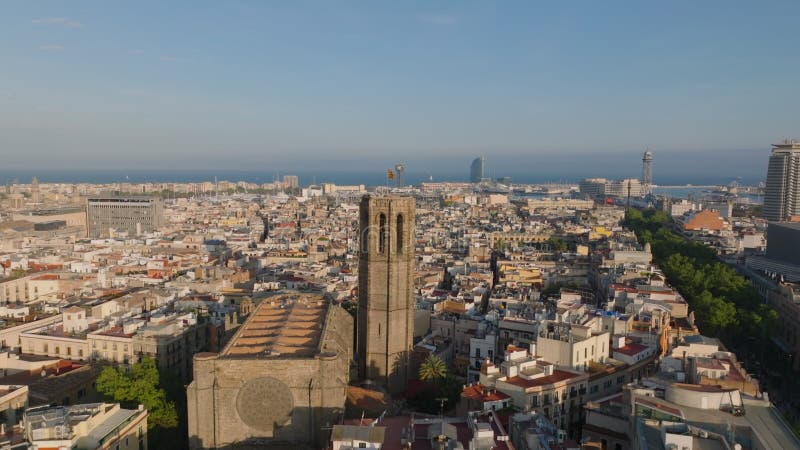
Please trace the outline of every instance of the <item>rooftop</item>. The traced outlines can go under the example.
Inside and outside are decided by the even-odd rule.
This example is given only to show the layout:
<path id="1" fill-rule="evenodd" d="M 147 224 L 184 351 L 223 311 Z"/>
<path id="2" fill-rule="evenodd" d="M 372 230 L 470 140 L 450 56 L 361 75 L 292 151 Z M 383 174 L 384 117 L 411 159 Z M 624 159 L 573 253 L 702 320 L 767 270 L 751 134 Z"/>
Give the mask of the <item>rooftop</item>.
<path id="1" fill-rule="evenodd" d="M 499 401 L 509 398 L 509 395 L 492 388 L 487 388 L 480 384 L 473 384 L 475 385 L 466 386 L 462 392 L 462 397 L 464 397 L 482 401 L 484 402 Z"/>
<path id="2" fill-rule="evenodd" d="M 620 353 L 625 355 L 632 356 L 642 352 L 649 348 L 645 345 L 633 343 L 629 343 L 622 347 L 616 348 L 611 351 L 616 353 Z"/>
<path id="3" fill-rule="evenodd" d="M 328 306 L 328 302 L 321 296 L 312 294 L 293 294 L 280 295 L 266 299 L 260 303 L 247 321 L 223 351 L 220 356 L 262 356 L 305 357 L 312 356 L 317 353 L 320 339 Z"/>
<path id="4" fill-rule="evenodd" d="M 552 375 L 528 379 L 523 378 L 519 376 L 510 377 L 505 380 L 508 383 L 525 388 L 537 387 L 560 382 L 576 377 L 580 377 L 581 374 L 555 369 Z"/>

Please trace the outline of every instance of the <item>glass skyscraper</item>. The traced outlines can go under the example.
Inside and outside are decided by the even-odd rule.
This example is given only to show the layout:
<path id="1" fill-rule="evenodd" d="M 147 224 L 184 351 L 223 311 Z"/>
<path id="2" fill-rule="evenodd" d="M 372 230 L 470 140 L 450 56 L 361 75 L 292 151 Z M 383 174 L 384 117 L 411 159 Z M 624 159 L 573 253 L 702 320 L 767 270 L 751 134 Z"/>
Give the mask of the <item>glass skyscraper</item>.
<path id="1" fill-rule="evenodd" d="M 782 143 L 774 144 L 768 167 L 765 191 L 763 214 L 768 221 L 783 221 L 793 216 L 800 216 L 800 141 L 787 140 Z"/>
<path id="2" fill-rule="evenodd" d="M 471 164 L 470 171 L 470 182 L 475 183 L 481 182 L 484 177 L 484 169 L 485 157 L 481 156 L 474 159 Z"/>

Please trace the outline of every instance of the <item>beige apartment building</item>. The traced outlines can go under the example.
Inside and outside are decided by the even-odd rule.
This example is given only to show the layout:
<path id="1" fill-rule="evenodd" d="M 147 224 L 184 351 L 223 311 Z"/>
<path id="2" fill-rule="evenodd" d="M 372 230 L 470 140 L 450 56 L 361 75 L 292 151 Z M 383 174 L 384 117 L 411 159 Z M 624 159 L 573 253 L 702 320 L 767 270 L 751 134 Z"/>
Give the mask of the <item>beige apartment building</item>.
<path id="1" fill-rule="evenodd" d="M 143 357 L 152 357 L 156 362 L 158 367 L 169 369 L 186 381 L 191 377 L 192 367 L 192 356 L 206 348 L 208 341 L 208 335 L 205 322 L 197 322 L 195 318 L 188 319 L 178 316 L 163 321 L 151 322 L 135 327 L 113 327 L 87 334 L 91 358 L 126 364 L 138 362 Z"/>
<path id="2" fill-rule="evenodd" d="M 118 404 L 94 403 L 80 405 L 31 408 L 25 411 L 26 437 L 33 448 L 44 449 L 52 449 L 121 450 L 147 450 L 147 421 L 148 413 L 141 404 L 138 409 L 124 409 Z"/>
<path id="3" fill-rule="evenodd" d="M 67 292 L 80 286 L 84 281 L 76 278 L 62 272 L 61 274 L 55 273 L 36 273 L 26 276 L 0 282 L 0 304 L 17 303 L 25 303 L 54 297 L 61 293 Z"/>
<path id="4" fill-rule="evenodd" d="M 603 363 L 608 359 L 610 348 L 610 333 L 606 331 L 600 332 L 594 331 L 592 327 L 566 323 L 547 322 L 542 324 L 536 346 L 538 355 L 560 367 L 568 367 L 577 370 L 587 371 L 591 363 L 596 362 Z"/>
<path id="5" fill-rule="evenodd" d="M 0 424 L 4 424 L 7 428 L 19 423 L 22 418 L 25 409 L 28 405 L 28 386 L 22 385 L 0 385 Z"/>
<path id="6" fill-rule="evenodd" d="M 586 401 L 589 374 L 574 370 L 557 368 L 554 364 L 529 353 L 527 349 L 512 346 L 508 346 L 505 352 L 504 359 L 499 368 L 488 361 L 481 366 L 480 383 L 492 387 L 511 398 L 514 406 L 526 411 L 535 411 L 546 416 L 558 427 L 568 430 L 575 424 L 580 422 L 582 404 Z"/>
<path id="7" fill-rule="evenodd" d="M 113 326 L 94 331 L 89 331 L 89 323 L 93 319 L 87 318 L 85 309 L 74 307 L 63 311 L 58 320 L 49 321 L 47 325 L 27 330 L 19 334 L 19 345 L 25 354 L 73 360 L 104 360 L 126 364 L 138 362 L 142 357 L 147 356 L 154 358 L 159 368 L 171 369 L 186 382 L 191 375 L 193 354 L 205 350 L 208 335 L 205 322 L 199 322 L 194 314 L 175 315 L 167 317 L 156 315 L 150 318 L 149 323 L 142 320 L 128 322 L 123 326 Z"/>

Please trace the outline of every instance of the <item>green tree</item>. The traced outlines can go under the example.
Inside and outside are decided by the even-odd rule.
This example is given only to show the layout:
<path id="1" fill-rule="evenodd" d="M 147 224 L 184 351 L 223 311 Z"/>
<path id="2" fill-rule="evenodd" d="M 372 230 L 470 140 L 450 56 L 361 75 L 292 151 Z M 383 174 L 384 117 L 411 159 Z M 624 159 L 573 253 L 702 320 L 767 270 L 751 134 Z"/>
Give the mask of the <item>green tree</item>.
<path id="1" fill-rule="evenodd" d="M 551 237 L 547 242 L 554 250 L 559 252 L 563 252 L 567 250 L 567 245 L 565 241 L 563 239 L 559 238 Z"/>
<path id="2" fill-rule="evenodd" d="M 635 232 L 640 242 L 651 242 L 654 260 L 662 269 L 669 283 L 678 290 L 695 313 L 698 325 L 703 333 L 722 338 L 728 345 L 734 348 L 749 339 L 755 339 L 761 347 L 775 348 L 768 337 L 776 328 L 778 316 L 775 310 L 763 304 L 758 293 L 743 276 L 719 260 L 713 249 L 699 242 L 691 242 L 671 231 L 665 226 L 669 220 L 665 213 L 651 209 L 643 211 L 632 209 L 627 211 L 624 224 Z"/>
<path id="3" fill-rule="evenodd" d="M 125 407 L 132 408 L 141 403 L 148 411 L 148 428 L 178 428 L 178 415 L 175 401 L 168 401 L 166 392 L 160 381 L 160 375 L 154 360 L 150 358 L 144 358 L 140 363 L 134 364 L 131 370 L 126 370 L 121 367 L 105 367 L 97 380 L 97 389 L 107 401 L 120 403 Z"/>
<path id="4" fill-rule="evenodd" d="M 426 359 L 420 366 L 418 374 L 420 380 L 428 382 L 436 382 L 445 378 L 447 374 L 447 369 L 443 360 L 436 356 L 431 354 Z"/>

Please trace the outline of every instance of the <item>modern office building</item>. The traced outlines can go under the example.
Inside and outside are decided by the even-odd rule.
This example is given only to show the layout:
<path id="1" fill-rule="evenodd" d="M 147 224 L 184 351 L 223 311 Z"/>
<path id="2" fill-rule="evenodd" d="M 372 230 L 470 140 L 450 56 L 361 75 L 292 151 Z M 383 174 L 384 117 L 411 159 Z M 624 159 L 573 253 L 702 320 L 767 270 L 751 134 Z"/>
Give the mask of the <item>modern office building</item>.
<path id="1" fill-rule="evenodd" d="M 597 197 L 605 195 L 606 189 L 606 184 L 611 181 L 604 178 L 587 178 L 582 180 L 579 184 L 579 193 L 587 195 L 591 197 Z"/>
<path id="2" fill-rule="evenodd" d="M 474 159 L 471 164 L 470 169 L 470 182 L 475 183 L 481 182 L 484 178 L 484 173 L 485 157 L 481 156 Z"/>
<path id="3" fill-rule="evenodd" d="M 579 189 L 581 193 L 593 197 L 607 196 L 612 197 L 626 197 L 629 195 L 632 197 L 643 197 L 646 193 L 646 189 L 641 180 L 633 178 L 618 180 L 611 180 L 603 178 L 589 178 L 582 180 L 579 184 Z"/>
<path id="4" fill-rule="evenodd" d="M 793 216 L 800 216 L 800 140 L 786 140 L 781 143 L 773 145 L 772 155 L 769 160 L 765 191 L 763 214 L 766 219 L 772 221 L 781 221 Z"/>
<path id="5" fill-rule="evenodd" d="M 767 231 L 767 244 L 766 255 L 753 255 L 748 257 L 746 261 L 747 267 L 765 274 L 774 280 L 796 283 L 800 281 L 800 255 L 797 250 L 800 243 L 800 222 L 770 222 Z M 772 281 L 763 285 L 768 290 L 775 290 Z"/>
<path id="6" fill-rule="evenodd" d="M 163 213 L 163 201 L 157 197 L 139 196 L 135 197 L 109 196 L 87 198 L 87 235 L 91 238 L 109 237 L 115 233 L 126 233 L 130 235 L 138 235 L 158 230 L 164 224 Z"/>
<path id="7" fill-rule="evenodd" d="M 386 386 L 391 394 L 405 391 L 409 374 L 409 358 L 413 343 L 414 327 L 414 258 L 415 200 L 411 197 L 383 196 L 367 196 L 362 197 L 360 205 L 359 297 L 357 340 L 359 375 L 362 379 L 369 379 Z"/>

